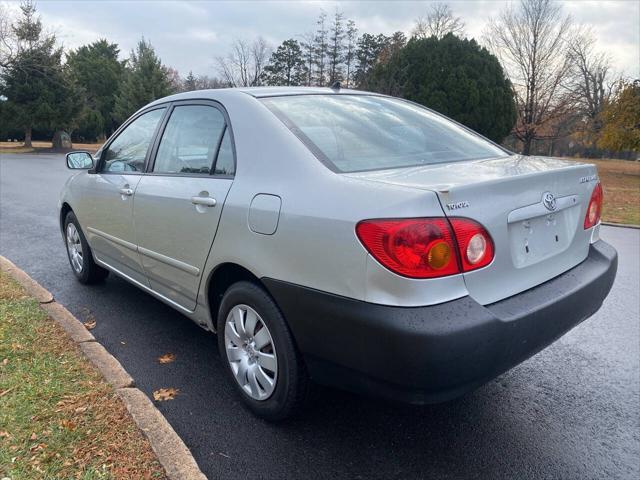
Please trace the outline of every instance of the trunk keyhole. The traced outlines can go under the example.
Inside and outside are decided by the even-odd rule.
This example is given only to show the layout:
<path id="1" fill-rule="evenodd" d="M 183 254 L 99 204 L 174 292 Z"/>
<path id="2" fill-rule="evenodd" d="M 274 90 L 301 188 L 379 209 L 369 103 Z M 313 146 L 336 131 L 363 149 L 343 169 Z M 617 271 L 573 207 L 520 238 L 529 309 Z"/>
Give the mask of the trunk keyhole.
<path id="1" fill-rule="evenodd" d="M 555 241 L 558 242 L 559 240 L 558 235 L 555 235 Z"/>

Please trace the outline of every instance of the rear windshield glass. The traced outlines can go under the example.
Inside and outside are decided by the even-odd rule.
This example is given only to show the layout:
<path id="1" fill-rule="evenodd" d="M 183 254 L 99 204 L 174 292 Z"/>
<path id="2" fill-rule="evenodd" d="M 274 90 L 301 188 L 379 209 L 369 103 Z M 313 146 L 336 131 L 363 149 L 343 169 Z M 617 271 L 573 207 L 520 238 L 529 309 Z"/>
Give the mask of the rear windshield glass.
<path id="1" fill-rule="evenodd" d="M 263 103 L 286 124 L 312 151 L 322 161 L 335 171 L 344 172 L 398 168 L 448 162 L 488 158 L 508 155 L 505 151 L 477 135 L 437 114 L 406 101 L 371 95 L 298 95 L 262 98 Z"/>

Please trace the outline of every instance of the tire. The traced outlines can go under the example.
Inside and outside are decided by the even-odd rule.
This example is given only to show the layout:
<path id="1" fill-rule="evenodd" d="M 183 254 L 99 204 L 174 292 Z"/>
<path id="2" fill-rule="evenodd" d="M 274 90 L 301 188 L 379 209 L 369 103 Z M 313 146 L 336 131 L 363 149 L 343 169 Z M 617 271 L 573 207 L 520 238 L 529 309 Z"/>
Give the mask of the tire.
<path id="1" fill-rule="evenodd" d="M 102 281 L 108 276 L 109 271 L 96 264 L 93 258 L 92 252 L 88 244 L 77 219 L 74 213 L 71 210 L 65 217 L 63 234 L 68 257 L 72 271 L 81 284 L 94 284 Z"/>
<path id="2" fill-rule="evenodd" d="M 280 421 L 295 415 L 300 411 L 306 399 L 309 381 L 305 368 L 284 318 L 276 304 L 264 289 L 250 282 L 242 281 L 232 285 L 224 294 L 219 310 L 217 325 L 218 329 L 218 345 L 222 361 L 232 384 L 250 411 L 260 418 L 271 421 Z M 236 344 L 247 343 L 244 349 Z M 238 315 L 242 326 L 238 328 Z M 272 342 L 263 345 L 268 339 Z M 275 363 L 270 356 L 275 357 Z M 254 313 L 257 318 L 253 321 Z"/>

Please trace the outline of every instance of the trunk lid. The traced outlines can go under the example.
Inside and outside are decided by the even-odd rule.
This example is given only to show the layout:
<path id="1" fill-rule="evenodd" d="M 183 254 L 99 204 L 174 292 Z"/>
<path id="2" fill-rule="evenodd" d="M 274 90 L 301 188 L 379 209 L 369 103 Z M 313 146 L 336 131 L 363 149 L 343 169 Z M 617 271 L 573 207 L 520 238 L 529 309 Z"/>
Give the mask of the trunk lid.
<path id="1" fill-rule="evenodd" d="M 584 231 L 583 223 L 590 197 L 597 181 L 596 168 L 592 165 L 550 158 L 513 155 L 509 157 L 380 171 L 347 174 L 362 179 L 428 190 L 436 192 L 446 216 L 471 218 L 481 223 L 491 235 L 495 245 L 495 256 L 493 262 L 485 268 L 463 274 L 468 292 L 479 303 L 486 305 L 514 295 L 555 277 L 583 261 L 587 256 L 591 239 L 591 230 Z"/>

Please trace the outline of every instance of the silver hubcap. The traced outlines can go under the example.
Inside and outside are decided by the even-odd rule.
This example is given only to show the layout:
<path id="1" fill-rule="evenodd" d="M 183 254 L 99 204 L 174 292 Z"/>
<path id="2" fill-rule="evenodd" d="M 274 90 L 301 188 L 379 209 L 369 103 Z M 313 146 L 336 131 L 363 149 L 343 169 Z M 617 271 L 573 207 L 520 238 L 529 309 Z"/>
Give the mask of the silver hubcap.
<path id="1" fill-rule="evenodd" d="M 227 358 L 235 378 L 243 390 L 252 398 L 256 400 L 265 400 L 271 396 L 276 385 L 278 368 L 275 347 L 272 337 L 266 325 L 256 311 L 246 305 L 241 304 L 233 307 L 227 316 L 224 333 Z"/>
<path id="2" fill-rule="evenodd" d="M 68 253 L 71 261 L 72 267 L 77 273 L 81 273 L 83 266 L 83 250 L 78 231 L 73 223 L 69 223 L 67 226 L 66 237 Z"/>

